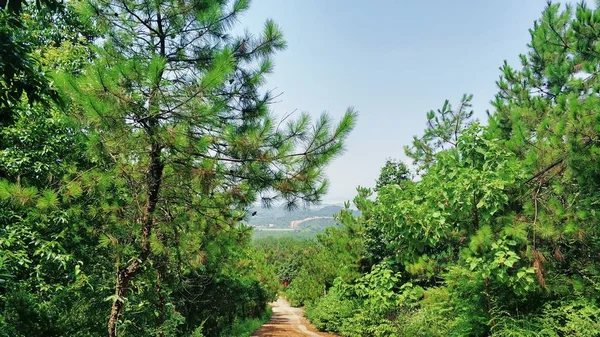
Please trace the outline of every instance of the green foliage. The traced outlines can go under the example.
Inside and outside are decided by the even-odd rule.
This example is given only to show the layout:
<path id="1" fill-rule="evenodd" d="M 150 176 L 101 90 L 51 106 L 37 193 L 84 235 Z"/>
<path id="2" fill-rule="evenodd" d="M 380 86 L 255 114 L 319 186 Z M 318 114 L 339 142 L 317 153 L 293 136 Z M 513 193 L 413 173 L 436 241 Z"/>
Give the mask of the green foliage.
<path id="1" fill-rule="evenodd" d="M 464 94 L 458 109 L 454 111 L 448 100 L 445 101 L 442 108 L 435 111 L 432 110 L 427 113 L 427 128 L 422 138 L 414 137 L 412 146 L 405 146 L 405 151 L 408 156 L 413 159 L 414 163 L 418 165 L 419 170 L 429 168 L 427 167 L 435 161 L 435 155 L 438 151 L 442 151 L 449 148 L 458 148 L 458 139 L 464 128 L 468 127 L 471 122 L 469 121 L 473 114 L 473 110 L 469 110 L 473 96 Z"/>
<path id="2" fill-rule="evenodd" d="M 397 285 L 400 278 L 399 274 L 394 272 L 390 267 L 384 264 L 381 264 L 374 266 L 371 272 L 358 279 L 354 287 L 354 291 L 359 298 L 364 300 L 364 304 L 372 308 L 377 312 L 386 312 L 398 305 L 400 301 L 400 299 L 395 291 Z"/>
<path id="3" fill-rule="evenodd" d="M 595 302 L 582 298 L 575 300 L 566 302 L 550 302 L 545 304 L 543 309 L 541 315 L 534 320 L 541 328 L 540 335 L 551 336 L 569 335 L 576 336 L 596 336 L 600 330 L 600 309 Z"/>
<path id="4" fill-rule="evenodd" d="M 512 288 L 516 295 L 526 294 L 531 291 L 534 285 L 536 269 L 527 265 L 523 265 L 520 257 L 515 251 L 516 241 L 501 239 L 492 243 L 484 256 L 468 256 L 465 261 L 472 273 L 479 277 L 487 282 L 495 282 L 500 284 L 504 287 Z"/>
<path id="5" fill-rule="evenodd" d="M 264 265 L 272 267 L 277 276 L 277 282 L 282 285 L 289 284 L 292 280 L 296 278 L 303 265 L 315 252 L 315 242 L 311 239 L 299 239 L 290 237 L 272 238 L 255 239 L 252 243 L 253 248 L 264 261 Z"/>
<path id="6" fill-rule="evenodd" d="M 325 291 L 325 287 L 323 278 L 317 277 L 306 269 L 302 269 L 290 284 L 290 286 L 285 293 L 292 306 L 300 306 L 311 303 L 323 295 Z"/>
<path id="7" fill-rule="evenodd" d="M 410 172 L 407 166 L 403 162 L 397 161 L 391 159 L 387 159 L 385 164 L 382 168 L 379 177 L 376 181 L 376 190 L 388 185 L 395 184 L 401 185 L 404 182 L 410 180 L 411 176 Z"/>
<path id="8" fill-rule="evenodd" d="M 307 317 L 320 330 L 337 332 L 341 331 L 343 323 L 354 315 L 355 310 L 358 309 L 358 301 L 350 296 L 352 289 L 339 278 L 334 281 L 334 285 L 328 290 L 327 294 L 318 300 L 314 305 L 310 306 L 306 312 Z"/>
<path id="9" fill-rule="evenodd" d="M 252 318 L 240 320 L 236 318 L 231 326 L 225 332 L 221 333 L 220 337 L 250 337 L 254 331 L 258 329 L 261 325 L 267 322 L 271 318 L 272 313 L 270 309 L 265 311 L 265 312 L 261 317 L 257 318 Z"/>
<path id="10" fill-rule="evenodd" d="M 50 87 L 50 82 L 43 72 L 38 59 L 33 55 L 34 47 L 37 42 L 34 37 L 25 32 L 22 18 L 19 14 L 2 9 L 0 13 L 0 127 L 12 124 L 16 107 L 20 105 L 24 97 L 31 104 L 37 103 L 46 104 L 51 98 L 58 102 L 58 94 Z"/>
<path id="11" fill-rule="evenodd" d="M 402 312 L 394 323 L 398 335 L 403 336 L 423 336 L 432 337 L 453 336 L 454 326 L 454 313 L 452 309 L 448 304 L 449 296 L 445 288 L 429 288 L 425 294 L 423 300 L 418 303 L 418 305 Z"/>
<path id="12" fill-rule="evenodd" d="M 356 233 L 350 233 L 341 228 L 329 227 L 323 233 L 318 235 L 318 240 L 308 258 L 303 264 L 297 275 L 291 282 L 285 293 L 287 297 L 294 306 L 298 306 L 312 303 L 326 292 L 327 289 L 333 285 L 334 281 L 338 277 L 345 281 L 353 280 L 361 275 L 358 272 L 362 247 L 361 243 Z"/>

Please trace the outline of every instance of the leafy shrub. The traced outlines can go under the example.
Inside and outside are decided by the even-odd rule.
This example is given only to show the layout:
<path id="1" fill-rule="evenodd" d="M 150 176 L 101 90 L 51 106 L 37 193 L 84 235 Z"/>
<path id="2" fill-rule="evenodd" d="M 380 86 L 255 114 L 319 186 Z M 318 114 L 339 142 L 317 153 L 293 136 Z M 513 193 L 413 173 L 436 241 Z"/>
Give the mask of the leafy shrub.
<path id="1" fill-rule="evenodd" d="M 542 313 L 536 320 L 541 327 L 540 333 L 544 336 L 568 336 L 595 337 L 600 336 L 600 309 L 597 304 L 584 298 L 579 298 L 572 301 L 557 301 L 549 302 L 544 305 Z"/>
<path id="2" fill-rule="evenodd" d="M 331 332 L 340 332 L 343 322 L 353 316 L 354 312 L 358 309 L 358 304 L 356 299 L 352 299 L 348 294 L 350 286 L 341 282 L 341 279 L 336 279 L 334 285 L 325 296 L 316 301 L 314 305 L 307 308 L 306 314 L 309 319 L 318 329 Z"/>
<path id="3" fill-rule="evenodd" d="M 230 327 L 220 334 L 220 337 L 248 337 L 263 324 L 267 322 L 271 318 L 272 312 L 269 307 L 260 317 L 254 318 L 248 318 L 244 319 L 236 318 Z"/>
<path id="4" fill-rule="evenodd" d="M 413 309 L 409 309 L 399 315 L 395 325 L 400 336 L 444 337 L 450 336 L 453 329 L 455 314 L 449 304 L 449 296 L 446 288 L 429 288 L 426 292 L 423 300 L 419 302 L 419 305 Z"/>
<path id="5" fill-rule="evenodd" d="M 229 332 L 233 329 L 240 331 L 257 322 L 262 320 L 268 303 L 274 299 L 272 295 L 258 281 L 251 278 L 233 278 L 223 276 L 217 281 L 187 289 L 183 292 L 175 294 L 175 298 L 183 304 L 176 309 L 186 317 L 184 330 L 191 331 L 202 325 L 203 336 L 219 336 L 224 332 Z M 191 291 L 203 293 L 203 297 L 196 301 L 191 301 L 184 297 Z M 198 279 L 190 278 L 187 282 L 191 284 L 198 284 Z M 215 316 L 215 312 L 220 313 Z"/>
<path id="6" fill-rule="evenodd" d="M 302 269 L 294 280 L 290 284 L 286 292 L 286 296 L 292 306 L 302 306 L 313 302 L 323 295 L 325 286 L 315 277 L 309 273 L 306 269 Z"/>
<path id="7" fill-rule="evenodd" d="M 368 307 L 363 307 L 356 312 L 353 316 L 343 322 L 340 332 L 342 335 L 352 337 L 402 337 L 398 333 L 392 322 L 383 315 L 375 311 Z"/>

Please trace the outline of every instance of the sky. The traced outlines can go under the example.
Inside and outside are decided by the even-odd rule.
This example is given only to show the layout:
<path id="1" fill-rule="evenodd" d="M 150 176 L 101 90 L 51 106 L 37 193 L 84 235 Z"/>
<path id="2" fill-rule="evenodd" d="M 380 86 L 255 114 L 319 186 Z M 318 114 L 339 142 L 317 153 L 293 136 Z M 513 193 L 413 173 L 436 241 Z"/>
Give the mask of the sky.
<path id="1" fill-rule="evenodd" d="M 337 122 L 350 105 L 359 111 L 359 116 L 356 127 L 347 140 L 345 153 L 336 159 L 325 171 L 329 181 L 329 192 L 323 199 L 323 203 L 340 203 L 354 198 L 357 186 L 372 187 L 387 157 L 408 161 L 402 148 L 410 143 L 414 135 L 421 135 L 425 127 L 427 111 L 440 108 L 446 98 L 456 106 L 464 93 L 474 94 L 473 107 L 476 117 L 485 123 L 485 109 L 491 109 L 489 102 L 497 91 L 495 83 L 500 74 L 499 68 L 505 59 L 513 66 L 519 66 L 518 55 L 526 52 L 530 29 L 545 7 L 546 0 L 460 0 L 456 1 L 434 0 L 424 1 L 380 0 L 364 1 L 320 0 L 253 0 L 249 10 L 240 19 L 241 26 L 256 34 L 260 32 L 267 18 L 273 19 L 282 29 L 289 48 L 274 57 L 275 71 L 268 78 L 266 88 L 282 94 L 272 108 L 274 112 L 281 115 L 295 110 L 316 116 L 325 111 Z"/>

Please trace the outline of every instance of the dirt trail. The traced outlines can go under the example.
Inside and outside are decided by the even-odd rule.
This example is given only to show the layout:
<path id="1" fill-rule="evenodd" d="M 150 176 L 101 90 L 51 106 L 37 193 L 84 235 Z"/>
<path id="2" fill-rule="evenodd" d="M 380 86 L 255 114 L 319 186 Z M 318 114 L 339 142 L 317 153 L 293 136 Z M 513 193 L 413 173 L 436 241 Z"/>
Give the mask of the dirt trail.
<path id="1" fill-rule="evenodd" d="M 320 332 L 303 316 L 303 310 L 300 308 L 293 308 L 285 299 L 279 298 L 277 301 L 271 304 L 273 312 L 271 319 L 252 334 L 252 337 L 302 337 L 306 336 L 315 337 L 340 337 L 336 335 Z"/>

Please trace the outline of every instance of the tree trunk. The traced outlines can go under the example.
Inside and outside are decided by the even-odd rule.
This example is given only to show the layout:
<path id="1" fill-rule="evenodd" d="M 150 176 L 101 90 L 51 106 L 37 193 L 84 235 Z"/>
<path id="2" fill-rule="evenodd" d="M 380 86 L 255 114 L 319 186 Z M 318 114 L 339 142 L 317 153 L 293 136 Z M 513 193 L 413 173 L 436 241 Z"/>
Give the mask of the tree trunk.
<path id="1" fill-rule="evenodd" d="M 159 261 L 159 263 L 156 280 L 156 289 L 158 296 L 158 309 L 157 307 L 159 313 L 156 319 L 156 328 L 158 332 L 157 337 L 165 337 L 165 332 L 160 330 L 165 321 L 166 315 L 166 297 L 163 290 L 162 283 L 163 278 L 166 273 L 166 269 L 164 267 L 164 261 Z"/>
<path id="2" fill-rule="evenodd" d="M 155 141 L 153 140 L 150 153 L 150 161 L 146 183 L 148 188 L 147 194 L 147 198 L 142 219 L 142 230 L 140 244 L 140 253 L 138 257 L 131 259 L 131 261 L 125 268 L 119 267 L 117 274 L 115 289 L 115 294 L 116 298 L 112 305 L 110 317 L 108 323 L 108 337 L 117 337 L 117 323 L 121 312 L 131 279 L 139 272 L 141 264 L 146 261 L 150 253 L 150 248 L 149 241 L 154 223 L 154 214 L 158 201 L 158 197 L 161 185 L 164 165 L 160 157 L 162 147 Z"/>
<path id="3" fill-rule="evenodd" d="M 167 299 L 164 290 L 162 286 L 163 281 L 167 274 L 167 270 L 166 266 L 167 262 L 165 256 L 158 256 L 154 259 L 152 255 L 153 262 L 156 266 L 157 271 L 156 280 L 156 291 L 158 295 L 158 314 L 155 325 L 158 332 L 156 337 L 166 337 L 164 331 L 161 331 L 161 328 L 165 321 L 166 317 L 166 303 Z M 157 228 L 156 232 L 157 239 L 164 245 L 166 244 L 164 235 Z"/>
<path id="4" fill-rule="evenodd" d="M 492 330 L 494 330 L 496 325 L 495 317 L 492 306 L 489 285 L 489 280 L 490 279 L 486 278 L 484 279 L 485 285 L 485 292 L 487 308 L 488 313 L 490 317 L 491 327 Z"/>
<path id="5" fill-rule="evenodd" d="M 116 298 L 113 303 L 110 316 L 108 323 L 108 335 L 111 337 L 117 337 L 117 326 L 119 315 L 122 309 L 124 301 L 124 297 L 128 288 L 131 278 L 136 274 L 139 269 L 139 260 L 133 260 L 127 267 L 123 269 L 121 268 L 117 274 L 117 277 L 115 289 L 115 294 Z"/>

